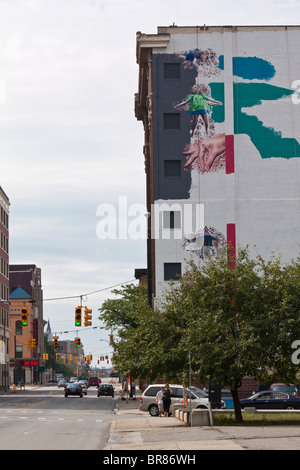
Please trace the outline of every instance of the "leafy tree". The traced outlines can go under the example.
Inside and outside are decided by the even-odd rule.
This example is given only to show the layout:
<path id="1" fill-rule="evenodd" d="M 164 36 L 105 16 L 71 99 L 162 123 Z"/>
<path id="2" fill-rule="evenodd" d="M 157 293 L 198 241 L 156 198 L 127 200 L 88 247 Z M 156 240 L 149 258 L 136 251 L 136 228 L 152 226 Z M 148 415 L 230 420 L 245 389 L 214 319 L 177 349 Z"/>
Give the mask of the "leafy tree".
<path id="1" fill-rule="evenodd" d="M 115 289 L 112 291 L 118 298 L 109 299 L 104 302 L 99 310 L 100 314 L 99 318 L 103 321 L 107 329 L 114 333 L 114 338 L 113 345 L 114 349 L 113 362 L 116 369 L 123 375 L 131 375 L 135 377 L 141 376 L 140 347 L 135 337 L 136 331 L 140 323 L 140 319 L 143 311 L 148 310 L 147 297 L 147 287 L 142 285 L 127 284 L 120 289 Z"/>
<path id="2" fill-rule="evenodd" d="M 188 359 L 191 354 L 193 374 L 201 379 L 208 378 L 213 383 L 222 383 L 225 387 L 230 387 L 234 401 L 236 421 L 243 422 L 238 393 L 243 377 L 252 376 L 262 383 L 275 379 L 286 382 L 295 382 L 298 368 L 291 360 L 293 341 L 300 339 L 300 258 L 285 264 L 275 257 L 266 262 L 260 257 L 251 260 L 248 249 L 239 249 L 234 259 L 225 248 L 217 258 L 210 258 L 198 265 L 192 262 L 187 275 L 172 284 L 161 299 L 157 300 L 153 309 L 149 309 L 147 302 L 147 291 L 145 287 L 130 285 L 114 291 L 120 298 L 106 301 L 99 310 L 106 325 L 118 332 L 114 345 L 114 363 L 120 373 L 152 379 L 163 376 L 170 380 L 181 375 L 187 377 L 189 363 Z"/>
<path id="3" fill-rule="evenodd" d="M 295 380 L 297 369 L 291 362 L 291 345 L 294 339 L 300 338 L 299 299 L 300 278 L 299 274 L 300 266 L 299 260 L 282 266 L 279 259 L 272 259 L 266 263 L 260 257 L 251 260 L 247 249 L 239 249 L 235 260 L 224 250 L 217 259 L 210 259 L 199 267 L 191 262 L 191 274 L 182 280 L 176 288 L 176 294 L 182 297 L 175 299 L 176 304 L 181 306 L 186 325 L 185 333 L 180 340 L 182 350 L 191 351 L 193 359 L 193 369 L 201 376 L 230 387 L 234 402 L 236 420 L 241 423 L 242 417 L 238 393 L 243 377 L 251 376 L 261 381 L 266 381 L 275 376 L 281 380 Z M 174 310 L 172 298 L 176 298 L 171 291 L 164 308 Z"/>

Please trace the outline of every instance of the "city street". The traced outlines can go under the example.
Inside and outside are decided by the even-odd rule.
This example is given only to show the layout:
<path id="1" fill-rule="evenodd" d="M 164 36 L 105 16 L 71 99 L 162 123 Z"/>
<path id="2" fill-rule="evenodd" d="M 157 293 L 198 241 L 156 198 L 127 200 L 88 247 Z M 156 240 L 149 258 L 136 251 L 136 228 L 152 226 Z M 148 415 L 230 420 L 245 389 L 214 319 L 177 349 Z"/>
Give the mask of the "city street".
<path id="1" fill-rule="evenodd" d="M 96 450 L 103 449 L 106 445 L 117 399 L 109 397 L 97 397 L 97 387 L 90 387 L 82 399 L 78 396 L 71 396 L 65 398 L 63 388 L 59 388 L 55 385 L 49 385 L 31 390 L 19 391 L 0 396 L 0 450 Z"/>

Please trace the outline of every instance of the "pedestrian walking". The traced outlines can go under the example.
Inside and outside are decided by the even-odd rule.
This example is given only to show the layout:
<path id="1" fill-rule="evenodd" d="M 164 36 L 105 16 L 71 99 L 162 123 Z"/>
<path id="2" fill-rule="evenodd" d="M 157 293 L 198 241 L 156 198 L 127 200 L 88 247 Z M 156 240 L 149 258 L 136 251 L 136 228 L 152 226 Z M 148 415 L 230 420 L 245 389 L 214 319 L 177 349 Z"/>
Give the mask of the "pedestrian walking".
<path id="1" fill-rule="evenodd" d="M 159 417 L 161 417 L 163 410 L 163 399 L 164 387 L 161 387 L 161 390 L 158 391 L 156 395 L 156 401 L 158 405 L 159 415 Z"/>
<path id="2" fill-rule="evenodd" d="M 166 383 L 163 393 L 163 400 L 164 416 L 167 417 L 169 416 L 169 410 L 171 403 L 171 395 L 172 391 L 168 383 Z"/>
<path id="3" fill-rule="evenodd" d="M 136 385 L 134 381 L 132 379 L 131 386 L 131 397 L 134 399 L 136 399 Z"/>

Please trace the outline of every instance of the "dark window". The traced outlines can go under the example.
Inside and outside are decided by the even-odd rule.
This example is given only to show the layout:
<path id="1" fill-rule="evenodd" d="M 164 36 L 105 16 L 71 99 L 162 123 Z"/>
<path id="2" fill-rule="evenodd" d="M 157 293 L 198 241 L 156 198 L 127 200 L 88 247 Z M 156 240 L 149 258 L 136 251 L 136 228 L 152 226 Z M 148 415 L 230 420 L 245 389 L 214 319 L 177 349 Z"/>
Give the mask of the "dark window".
<path id="1" fill-rule="evenodd" d="M 180 129 L 180 114 L 178 113 L 164 113 L 164 128 L 165 130 L 174 129 Z"/>
<path id="2" fill-rule="evenodd" d="M 181 263 L 164 263 L 164 279 L 165 281 L 172 280 L 178 280 L 178 276 L 179 278 L 181 275 Z"/>
<path id="3" fill-rule="evenodd" d="M 157 386 L 159 387 L 151 387 L 145 392 L 145 396 L 156 396 L 157 392 L 162 389 L 160 388 L 162 387 Z"/>
<path id="4" fill-rule="evenodd" d="M 164 63 L 164 79 L 180 79 L 180 64 L 178 63 Z"/>
<path id="5" fill-rule="evenodd" d="M 171 386 L 172 392 L 172 397 L 181 398 L 183 398 L 183 388 L 174 388 L 176 387 L 172 388 Z"/>
<path id="6" fill-rule="evenodd" d="M 163 228 L 166 229 L 177 229 L 181 228 L 181 212 L 179 211 L 164 211 L 163 214 Z"/>
<path id="7" fill-rule="evenodd" d="M 165 160 L 164 163 L 164 176 L 169 178 L 172 177 L 180 177 L 181 175 L 181 160 Z"/>
<path id="8" fill-rule="evenodd" d="M 23 358 L 23 349 L 22 345 L 16 345 L 15 350 L 15 357 L 18 358 Z"/>
<path id="9" fill-rule="evenodd" d="M 22 322 L 20 321 L 16 321 L 16 335 L 21 335 L 23 334 L 22 329 Z"/>

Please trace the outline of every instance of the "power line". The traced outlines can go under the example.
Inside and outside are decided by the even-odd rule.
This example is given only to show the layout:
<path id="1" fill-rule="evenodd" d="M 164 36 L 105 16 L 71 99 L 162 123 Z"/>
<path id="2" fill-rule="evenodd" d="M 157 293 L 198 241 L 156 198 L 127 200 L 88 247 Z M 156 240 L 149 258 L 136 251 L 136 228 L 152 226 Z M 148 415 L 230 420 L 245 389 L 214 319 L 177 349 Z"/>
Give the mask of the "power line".
<path id="1" fill-rule="evenodd" d="M 105 329 L 105 327 L 103 326 L 97 326 L 93 327 L 83 328 L 80 327 L 74 330 L 57 331 L 54 332 L 54 335 L 58 334 L 62 334 L 76 332 L 81 331 L 79 332 L 85 331 L 89 329 L 95 329 L 99 328 L 101 329 Z"/>
<path id="2" fill-rule="evenodd" d="M 93 294 L 107 290 L 109 290 L 115 287 L 132 282 L 136 281 L 136 279 L 134 279 L 124 282 L 108 287 L 101 289 L 85 294 L 73 296 L 68 296 L 56 298 L 43 299 L 44 303 L 46 301 L 61 300 L 85 297 Z"/>

